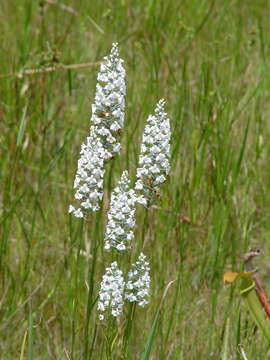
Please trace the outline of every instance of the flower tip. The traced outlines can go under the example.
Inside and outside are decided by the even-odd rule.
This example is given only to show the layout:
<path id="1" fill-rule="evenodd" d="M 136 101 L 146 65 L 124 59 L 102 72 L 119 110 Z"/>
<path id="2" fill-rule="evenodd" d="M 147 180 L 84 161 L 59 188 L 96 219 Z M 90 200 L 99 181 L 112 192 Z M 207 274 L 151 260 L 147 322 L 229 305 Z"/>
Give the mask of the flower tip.
<path id="1" fill-rule="evenodd" d="M 164 100 L 163 98 L 159 100 L 156 106 L 155 112 L 158 113 L 162 113 L 160 112 L 164 113 L 165 111 L 165 107 L 166 103 L 165 98 Z"/>
<path id="2" fill-rule="evenodd" d="M 158 104 L 162 104 L 165 105 L 166 103 L 165 99 L 163 98 L 161 98 L 158 103 Z"/>
<path id="3" fill-rule="evenodd" d="M 112 45 L 111 51 L 110 53 L 110 57 L 116 59 L 114 58 L 119 58 L 119 53 L 118 42 L 114 42 Z"/>
<path id="4" fill-rule="evenodd" d="M 118 42 L 113 42 L 112 45 L 112 49 L 118 48 Z"/>

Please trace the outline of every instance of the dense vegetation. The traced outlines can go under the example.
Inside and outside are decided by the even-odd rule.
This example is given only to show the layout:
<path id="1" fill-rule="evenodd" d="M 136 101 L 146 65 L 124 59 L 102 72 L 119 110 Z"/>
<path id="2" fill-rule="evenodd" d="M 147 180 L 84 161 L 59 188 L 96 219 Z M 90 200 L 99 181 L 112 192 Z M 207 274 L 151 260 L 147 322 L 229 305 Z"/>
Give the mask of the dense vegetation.
<path id="1" fill-rule="evenodd" d="M 6 359 L 216 359 L 241 359 L 238 344 L 242 345 L 249 360 L 266 359 L 270 354 L 266 343 L 240 299 L 238 286 L 223 286 L 223 271 L 242 269 L 243 253 L 254 245 L 264 252 L 258 265 L 266 287 L 269 274 L 269 235 L 270 145 L 269 58 L 270 8 L 267 0 L 161 1 L 95 1 L 19 0 L 1 2 L 0 139 L 1 143 L 0 172 L 1 185 L 0 232 L 0 359 Z M 126 307 L 123 315 L 102 325 L 97 316 L 95 303 L 89 301 L 89 289 L 93 289 L 92 298 L 96 300 L 102 275 L 111 258 L 103 252 L 104 234 L 109 197 L 123 170 L 128 169 L 134 184 L 142 133 L 146 120 L 160 98 L 165 98 L 172 128 L 171 172 L 154 205 L 148 211 L 139 206 L 133 251 L 121 259 L 122 267 L 130 263 L 142 238 L 151 268 L 151 302 L 145 309 Z M 73 197 L 73 184 L 81 142 L 88 136 L 90 107 L 93 101 L 99 63 L 109 51 L 113 41 L 118 41 L 127 74 L 126 120 L 122 138 L 122 152 L 108 165 L 103 211 L 92 215 L 88 222 L 73 218 L 67 211 Z M 48 72 L 35 71 L 57 66 Z"/>

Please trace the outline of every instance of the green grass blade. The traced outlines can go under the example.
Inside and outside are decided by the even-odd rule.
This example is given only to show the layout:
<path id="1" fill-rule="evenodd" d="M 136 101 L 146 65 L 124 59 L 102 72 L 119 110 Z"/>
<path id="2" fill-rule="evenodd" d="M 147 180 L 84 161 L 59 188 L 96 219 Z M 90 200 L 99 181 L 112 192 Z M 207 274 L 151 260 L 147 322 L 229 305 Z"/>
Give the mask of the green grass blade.
<path id="1" fill-rule="evenodd" d="M 26 341 L 27 336 L 27 332 L 26 330 L 23 338 L 22 346 L 21 347 L 20 356 L 19 360 L 23 360 L 24 358 L 24 353 Z"/>
<path id="2" fill-rule="evenodd" d="M 21 145 L 23 137 L 25 130 L 25 126 L 27 111 L 27 105 L 24 106 L 22 117 L 20 122 L 19 129 L 16 142 L 16 146 L 19 147 Z"/>
<path id="3" fill-rule="evenodd" d="M 34 343 L 33 326 L 33 321 L 32 306 L 30 302 L 28 309 L 29 307 L 28 322 L 28 360 L 34 360 Z"/>
<path id="4" fill-rule="evenodd" d="M 221 359 L 224 360 L 229 360 L 230 356 L 229 351 L 229 334 L 230 322 L 229 317 L 226 322 L 225 331 L 223 346 L 222 356 Z"/>
<path id="5" fill-rule="evenodd" d="M 152 346 L 154 342 L 155 338 L 155 334 L 159 318 L 163 302 L 170 287 L 174 282 L 176 280 L 172 280 L 167 286 L 164 292 L 158 309 L 156 312 L 156 314 L 153 323 L 147 338 L 144 350 L 140 358 L 140 360 L 148 360 L 151 352 Z"/>

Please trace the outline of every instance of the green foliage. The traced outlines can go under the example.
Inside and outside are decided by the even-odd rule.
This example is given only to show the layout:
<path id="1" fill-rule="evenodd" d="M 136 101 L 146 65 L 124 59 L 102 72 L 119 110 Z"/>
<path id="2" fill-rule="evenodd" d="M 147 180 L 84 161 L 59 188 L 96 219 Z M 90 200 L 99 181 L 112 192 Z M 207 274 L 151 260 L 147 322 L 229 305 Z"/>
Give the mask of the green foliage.
<path id="1" fill-rule="evenodd" d="M 258 246 L 263 252 L 260 276 L 264 278 L 269 260 L 269 175 L 270 171 L 269 122 L 269 5 L 266 0 L 190 1 L 137 1 L 46 1 L 0 1 L 1 24 L 0 125 L 1 156 L 0 161 L 1 201 L 0 210 L 0 359 L 53 359 L 147 359 L 239 359 L 239 343 L 249 359 L 257 360 L 269 358 L 269 348 L 251 318 L 235 298 L 235 287 L 222 287 L 222 276 L 225 269 L 241 270 L 242 255 L 251 246 Z M 146 119 L 160 98 L 165 98 L 173 132 L 172 147 L 172 168 L 169 179 L 160 189 L 161 193 L 154 206 L 147 212 L 140 208 L 137 214 L 136 239 L 132 253 L 118 260 L 124 268 L 136 257 L 137 245 L 144 244 L 144 252 L 150 255 L 152 286 L 151 303 L 144 309 L 127 308 L 120 319 L 103 324 L 97 320 L 96 301 L 100 280 L 109 260 L 103 253 L 105 214 L 110 193 L 123 170 L 128 169 L 134 183 L 142 132 Z M 109 51 L 114 40 L 118 42 L 127 73 L 127 101 L 125 130 L 122 135 L 123 151 L 113 162 L 107 173 L 103 211 L 84 223 L 69 216 L 66 211 L 73 196 L 72 187 L 81 142 L 88 134 L 90 105 L 93 100 L 98 69 L 96 65 L 62 70 L 59 65 L 94 63 L 101 60 Z M 22 74 L 25 69 L 43 69 L 49 66 L 59 66 L 58 70 L 45 73 Z M 168 284 L 175 279 L 161 306 L 160 301 Z"/>
<path id="2" fill-rule="evenodd" d="M 270 333 L 269 320 L 270 319 L 266 318 L 265 313 L 256 294 L 253 281 L 251 279 L 243 278 L 242 281 L 242 288 L 241 292 L 243 295 L 245 299 L 249 309 L 253 316 L 256 323 L 258 327 L 262 332 L 268 345 L 270 344 Z"/>
<path id="3" fill-rule="evenodd" d="M 270 343 L 270 335 L 269 318 L 266 317 L 265 311 L 260 301 L 255 289 L 256 287 L 255 282 L 252 277 L 252 272 L 226 272 L 224 275 L 224 280 L 231 283 L 235 281 L 236 278 L 240 277 L 242 280 L 240 293 L 241 293 L 251 314 L 253 317 L 256 324 L 262 333 L 265 337 L 266 342 Z M 227 331 L 227 325 L 226 328 Z"/>

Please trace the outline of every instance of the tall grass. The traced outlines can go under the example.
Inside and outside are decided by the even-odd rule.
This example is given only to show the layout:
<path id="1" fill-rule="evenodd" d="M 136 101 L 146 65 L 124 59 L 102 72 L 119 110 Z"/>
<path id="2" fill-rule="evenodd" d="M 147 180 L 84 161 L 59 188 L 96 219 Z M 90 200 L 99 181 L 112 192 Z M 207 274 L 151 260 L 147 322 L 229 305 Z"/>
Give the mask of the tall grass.
<path id="1" fill-rule="evenodd" d="M 270 354 L 267 345 L 238 297 L 235 287 L 223 287 L 222 276 L 225 269 L 240 269 L 242 265 L 241 255 L 251 246 L 261 247 L 264 255 L 260 265 L 262 278 L 267 277 L 269 250 L 269 175 L 270 171 L 269 124 L 269 4 L 266 0 L 244 1 L 141 1 L 136 3 L 127 1 L 104 2 L 98 1 L 26 1 L 2 1 L 0 5 L 1 21 L 0 129 L 1 149 L 0 165 L 1 193 L 0 229 L 1 233 L 0 256 L 0 359 L 15 359 L 241 359 L 238 344 L 242 345 L 248 359 L 266 359 Z M 104 226 L 110 193 L 124 169 L 128 169 L 134 184 L 142 132 L 147 117 L 161 97 L 165 97 L 172 126 L 172 169 L 158 201 L 147 213 L 142 209 L 138 210 L 135 243 L 144 239 L 144 252 L 150 255 L 152 286 L 150 304 L 144 310 L 130 305 L 119 319 L 101 325 L 96 314 L 96 300 L 100 280 L 109 261 L 103 254 Z M 60 64 L 96 63 L 108 52 L 113 41 L 118 41 L 127 74 L 127 100 L 125 130 L 122 136 L 123 150 L 107 172 L 103 210 L 88 222 L 71 218 L 66 212 L 73 195 L 72 187 L 80 145 L 88 132 L 90 107 L 95 89 L 97 66 L 16 76 L 25 69 L 35 69 Z M 127 256 L 120 260 L 127 266 L 131 259 Z"/>

